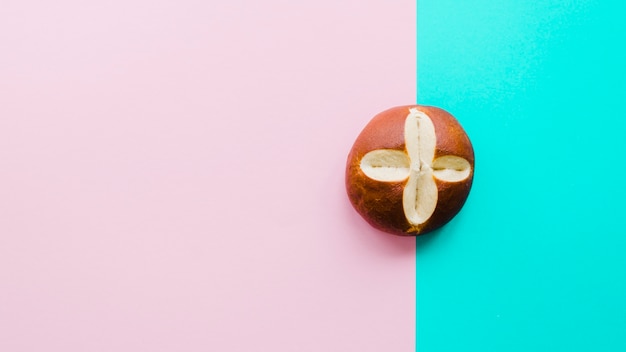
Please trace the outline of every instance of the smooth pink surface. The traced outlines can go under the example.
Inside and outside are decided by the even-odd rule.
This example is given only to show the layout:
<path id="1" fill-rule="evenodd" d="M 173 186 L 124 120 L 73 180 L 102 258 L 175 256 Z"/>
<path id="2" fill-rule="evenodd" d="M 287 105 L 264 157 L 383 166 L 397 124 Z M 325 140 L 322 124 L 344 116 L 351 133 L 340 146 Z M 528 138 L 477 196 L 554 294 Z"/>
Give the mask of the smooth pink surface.
<path id="1" fill-rule="evenodd" d="M 350 207 L 343 184 L 345 158 L 357 134 L 374 114 L 389 107 L 415 102 L 415 2 L 363 1 L 106 1 L 8 1 L 3 1 L 0 15 L 0 347 L 1 351 L 413 351 L 415 339 L 415 240 L 384 235 L 370 228 Z"/>

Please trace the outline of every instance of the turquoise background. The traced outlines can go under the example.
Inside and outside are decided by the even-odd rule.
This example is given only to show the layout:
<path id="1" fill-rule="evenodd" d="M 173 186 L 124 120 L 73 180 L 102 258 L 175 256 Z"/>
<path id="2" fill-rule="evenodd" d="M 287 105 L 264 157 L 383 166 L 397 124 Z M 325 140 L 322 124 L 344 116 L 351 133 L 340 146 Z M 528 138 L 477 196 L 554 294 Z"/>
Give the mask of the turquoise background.
<path id="1" fill-rule="evenodd" d="M 626 4 L 616 1 L 558 1 L 418 0 L 418 103 L 442 107 L 458 117 L 473 141 L 476 157 L 475 182 L 466 206 L 454 220 L 438 232 L 417 239 L 417 350 L 421 352 L 444 351 L 626 351 L 626 232 L 624 228 L 626 192 Z"/>

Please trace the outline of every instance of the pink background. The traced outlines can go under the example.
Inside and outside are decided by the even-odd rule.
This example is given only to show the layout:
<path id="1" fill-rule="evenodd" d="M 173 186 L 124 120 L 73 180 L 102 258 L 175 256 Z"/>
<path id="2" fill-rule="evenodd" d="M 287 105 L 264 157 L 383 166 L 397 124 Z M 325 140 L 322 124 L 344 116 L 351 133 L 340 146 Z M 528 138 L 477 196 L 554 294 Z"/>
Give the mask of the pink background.
<path id="1" fill-rule="evenodd" d="M 55 1 L 3 0 L 0 17 L 0 351 L 413 351 L 415 342 L 415 239 L 391 237 L 373 230 L 352 210 L 343 189 L 344 160 L 357 134 L 374 114 L 391 106 L 415 102 L 415 1 L 181 1 Z"/>

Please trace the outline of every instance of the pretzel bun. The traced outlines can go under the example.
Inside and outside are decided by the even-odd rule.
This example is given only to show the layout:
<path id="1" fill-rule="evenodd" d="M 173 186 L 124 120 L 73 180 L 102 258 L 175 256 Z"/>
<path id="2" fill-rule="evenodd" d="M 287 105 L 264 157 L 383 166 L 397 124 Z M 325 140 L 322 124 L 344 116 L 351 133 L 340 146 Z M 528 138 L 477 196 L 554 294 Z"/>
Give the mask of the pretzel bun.
<path id="1" fill-rule="evenodd" d="M 422 235 L 446 224 L 459 212 L 468 197 L 474 175 L 474 152 L 469 138 L 457 120 L 449 113 L 439 108 L 426 106 L 411 105 L 391 108 L 375 116 L 358 136 L 348 156 L 345 181 L 348 196 L 356 211 L 375 228 L 395 235 L 408 236 Z"/>

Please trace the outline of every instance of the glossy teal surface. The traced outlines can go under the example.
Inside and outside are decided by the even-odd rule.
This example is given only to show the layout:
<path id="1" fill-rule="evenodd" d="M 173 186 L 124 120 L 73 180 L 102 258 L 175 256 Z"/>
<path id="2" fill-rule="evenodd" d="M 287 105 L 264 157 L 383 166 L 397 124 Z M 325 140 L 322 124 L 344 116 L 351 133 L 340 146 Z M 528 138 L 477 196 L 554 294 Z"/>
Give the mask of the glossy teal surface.
<path id="1" fill-rule="evenodd" d="M 626 1 L 558 1 L 418 0 L 418 103 L 442 107 L 460 119 L 475 146 L 476 162 L 474 186 L 465 207 L 455 219 L 438 232 L 417 239 L 417 350 L 421 352 L 473 351 L 626 351 L 626 116 Z"/>

